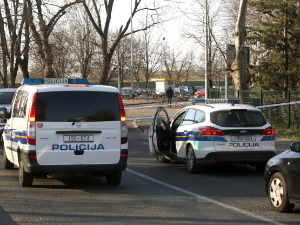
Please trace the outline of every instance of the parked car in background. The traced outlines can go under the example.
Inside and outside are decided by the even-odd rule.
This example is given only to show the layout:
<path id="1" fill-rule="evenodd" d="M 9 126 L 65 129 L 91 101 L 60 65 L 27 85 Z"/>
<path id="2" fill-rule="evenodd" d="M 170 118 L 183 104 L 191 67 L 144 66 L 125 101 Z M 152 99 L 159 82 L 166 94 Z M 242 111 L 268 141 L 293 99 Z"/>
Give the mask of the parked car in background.
<path id="1" fill-rule="evenodd" d="M 141 95 L 142 93 L 142 91 L 138 88 L 134 87 L 134 94 L 137 95 Z M 130 89 L 131 91 L 131 87 L 124 87 L 121 89 Z"/>
<path id="2" fill-rule="evenodd" d="M 200 90 L 198 90 L 195 94 L 195 96 L 205 96 L 205 88 L 204 88 Z"/>
<path id="3" fill-rule="evenodd" d="M 1 89 L 0 90 L 0 107 L 5 107 L 9 113 L 10 110 L 11 104 L 14 95 L 17 89 L 15 88 L 3 88 Z M 6 123 L 6 119 L 2 118 L 0 120 L 0 135 L 2 135 L 3 131 L 3 129 Z"/>
<path id="4" fill-rule="evenodd" d="M 126 89 L 122 88 L 120 91 L 121 96 L 124 97 L 131 97 L 132 93 L 132 90 L 130 89 Z"/>
<path id="5" fill-rule="evenodd" d="M 146 88 L 141 88 L 140 90 L 144 93 L 142 94 L 151 95 L 152 93 L 152 91 L 150 89 Z"/>
<path id="6" fill-rule="evenodd" d="M 193 88 L 189 86 L 180 86 L 179 89 L 184 89 L 187 93 L 188 94 L 192 95 L 193 93 Z"/>
<path id="7" fill-rule="evenodd" d="M 196 92 L 203 89 L 204 88 L 206 87 L 202 86 L 196 86 L 194 87 L 196 90 Z"/>
<path id="8" fill-rule="evenodd" d="M 176 88 L 175 89 L 175 93 L 173 94 L 182 96 L 187 94 L 187 93 L 184 89 Z"/>

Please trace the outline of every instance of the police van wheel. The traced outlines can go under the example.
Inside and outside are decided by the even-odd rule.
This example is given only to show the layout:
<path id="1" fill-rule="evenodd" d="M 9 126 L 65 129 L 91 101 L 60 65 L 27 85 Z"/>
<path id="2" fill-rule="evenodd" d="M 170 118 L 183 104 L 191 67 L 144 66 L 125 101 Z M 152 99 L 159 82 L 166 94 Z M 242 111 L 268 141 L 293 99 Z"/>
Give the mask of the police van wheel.
<path id="1" fill-rule="evenodd" d="M 116 173 L 106 175 L 106 178 L 107 184 L 112 185 L 117 185 L 121 182 L 122 176 L 122 171 L 119 171 L 115 172 Z"/>
<path id="2" fill-rule="evenodd" d="M 4 165 L 4 169 L 13 169 L 14 165 L 14 164 L 9 161 L 6 156 L 6 152 L 4 146 L 5 145 L 1 145 L 3 146 L 3 151 Z"/>
<path id="3" fill-rule="evenodd" d="M 171 160 L 167 158 L 163 155 L 161 156 L 156 156 L 158 162 L 163 163 L 169 163 Z"/>
<path id="4" fill-rule="evenodd" d="M 29 173 L 28 173 L 24 170 L 24 166 L 22 160 L 20 160 L 19 165 L 19 182 L 20 186 L 24 187 L 28 187 L 32 186 L 33 178 L 33 174 Z"/>
<path id="5" fill-rule="evenodd" d="M 196 163 L 196 159 L 192 146 L 190 145 L 187 151 L 187 167 L 189 172 L 192 173 L 197 173 L 201 172 L 202 168 L 202 167 L 197 164 Z"/>

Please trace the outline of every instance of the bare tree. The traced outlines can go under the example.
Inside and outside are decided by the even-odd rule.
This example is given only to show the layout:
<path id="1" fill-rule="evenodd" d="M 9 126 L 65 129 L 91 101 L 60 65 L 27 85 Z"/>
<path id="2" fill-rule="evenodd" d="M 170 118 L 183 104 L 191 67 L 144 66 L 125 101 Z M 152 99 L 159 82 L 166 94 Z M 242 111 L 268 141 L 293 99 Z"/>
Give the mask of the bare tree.
<path id="1" fill-rule="evenodd" d="M 244 45 L 245 43 L 245 39 L 247 35 L 245 24 L 246 24 L 246 20 L 247 6 L 248 0 L 241 0 L 240 2 L 239 13 L 236 25 L 235 34 L 235 40 L 236 58 L 231 67 L 232 70 L 234 71 L 232 75 L 234 80 L 236 90 L 247 90 L 246 73 L 245 51 Z M 240 95 L 242 101 L 244 101 L 242 93 L 242 91 Z"/>
<path id="2" fill-rule="evenodd" d="M 6 0 L 4 0 L 4 9 L 2 4 L 0 4 L 0 22 L 1 42 L 1 46 L 3 55 L 3 76 L 1 73 L 1 77 L 5 88 L 8 84 L 7 69 L 7 59 L 9 64 L 9 72 L 11 84 L 12 87 L 15 87 L 15 80 L 17 75 L 18 69 L 20 64 L 25 76 L 28 76 L 28 62 L 29 40 L 29 31 L 28 26 L 24 25 L 25 23 L 25 18 L 27 11 L 27 7 L 18 0 L 16 0 L 9 2 Z M 3 10 L 6 13 L 4 18 L 2 14 Z M 23 53 L 23 59 L 20 57 Z M 23 39 L 25 44 L 22 44 Z M 4 24 L 6 25 L 7 29 L 5 28 Z M 24 34 L 24 29 L 25 31 L 25 37 Z M 20 49 L 23 47 L 23 50 Z"/>
<path id="3" fill-rule="evenodd" d="M 130 34 L 127 31 L 129 27 L 131 19 L 130 17 L 127 19 L 126 24 L 119 27 L 117 35 L 115 39 L 109 45 L 109 32 L 110 24 L 112 17 L 112 13 L 114 2 L 114 0 L 91 0 L 92 4 L 90 7 L 84 0 L 83 5 L 96 31 L 100 38 L 100 43 L 94 42 L 90 42 L 94 45 L 101 50 L 103 57 L 103 68 L 101 76 L 99 80 L 99 84 L 108 84 L 108 78 L 111 65 L 111 61 L 114 53 L 121 39 L 125 37 Z M 157 16 L 152 16 L 152 21 L 145 27 L 138 29 L 136 29 L 132 32 L 135 33 L 147 29 L 159 23 L 160 15 L 159 11 L 161 8 L 156 5 L 156 1 L 153 0 L 153 7 L 148 7 L 138 8 L 143 0 L 134 0 L 134 5 L 132 13 L 132 18 L 138 13 L 144 11 L 152 11 Z M 96 15 L 93 15 L 90 8 L 92 8 Z M 101 15 L 106 14 L 105 20 Z"/>
<path id="4" fill-rule="evenodd" d="M 33 36 L 35 40 L 36 44 L 38 48 L 38 53 L 42 60 L 44 73 L 44 77 L 49 78 L 54 77 L 53 60 L 54 62 L 52 48 L 49 38 L 55 26 L 59 20 L 66 14 L 66 10 L 77 3 L 84 1 L 85 0 L 77 0 L 73 2 L 68 3 L 61 6 L 57 6 L 58 8 L 57 12 L 52 15 L 54 4 L 48 5 L 47 1 L 43 0 L 35 0 L 35 8 L 33 5 L 33 0 L 24 0 L 28 8 L 28 13 L 26 19 L 26 21 L 30 27 Z M 51 6 L 51 9 L 47 8 Z"/>

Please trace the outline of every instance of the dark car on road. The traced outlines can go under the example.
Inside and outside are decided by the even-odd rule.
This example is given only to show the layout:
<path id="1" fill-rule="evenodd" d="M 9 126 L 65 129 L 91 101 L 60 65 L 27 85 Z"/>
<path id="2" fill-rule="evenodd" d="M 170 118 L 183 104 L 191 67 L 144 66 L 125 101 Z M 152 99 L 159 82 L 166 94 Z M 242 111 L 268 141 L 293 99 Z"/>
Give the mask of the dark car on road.
<path id="1" fill-rule="evenodd" d="M 280 212 L 284 212 L 291 211 L 295 204 L 300 204 L 300 142 L 297 142 L 290 145 L 290 150 L 287 150 L 280 154 L 271 158 L 268 162 L 266 166 L 265 173 L 265 191 L 270 200 L 271 206 L 274 210 Z"/>

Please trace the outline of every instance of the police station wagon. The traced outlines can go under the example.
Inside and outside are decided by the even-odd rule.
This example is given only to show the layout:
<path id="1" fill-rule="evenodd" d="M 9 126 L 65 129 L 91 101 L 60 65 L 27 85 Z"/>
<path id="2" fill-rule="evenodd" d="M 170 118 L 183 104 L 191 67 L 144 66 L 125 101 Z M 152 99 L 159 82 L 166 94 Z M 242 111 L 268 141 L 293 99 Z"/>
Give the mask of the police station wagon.
<path id="1" fill-rule="evenodd" d="M 7 112 L 6 108 L 0 108 L 0 117 L 8 119 L 3 134 L 4 169 L 11 169 L 15 165 L 19 167 L 19 182 L 21 186 L 31 186 L 34 178 L 45 178 L 49 175 L 53 177 L 69 176 L 80 173 L 104 176 L 109 184 L 119 184 L 122 176 L 122 171 L 126 169 L 128 152 L 128 133 L 124 108 L 121 97 L 117 89 L 113 87 L 96 85 L 89 85 L 87 79 L 24 79 L 23 84 L 15 93 L 10 112 Z"/>
<path id="2" fill-rule="evenodd" d="M 204 166 L 212 165 L 216 163 L 240 163 L 255 166 L 258 171 L 263 171 L 266 163 L 269 159 L 275 155 L 275 133 L 274 129 L 269 123 L 261 111 L 253 106 L 242 104 L 234 104 L 237 100 L 233 100 L 233 104 L 223 103 L 214 104 L 214 103 L 190 105 L 180 110 L 169 120 L 166 110 L 162 108 L 158 108 L 152 124 L 149 130 L 149 140 L 150 156 L 156 156 L 159 162 L 168 162 L 171 160 L 187 163 L 188 172 L 195 173 L 201 171 Z M 204 99 L 190 99 L 195 103 L 205 101 Z M 166 130 L 162 129 L 166 126 Z"/>

